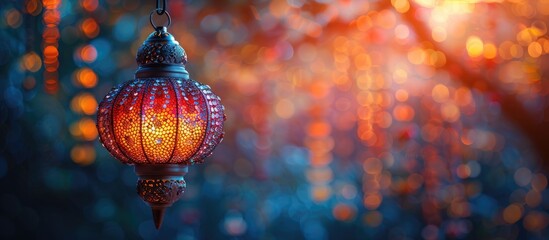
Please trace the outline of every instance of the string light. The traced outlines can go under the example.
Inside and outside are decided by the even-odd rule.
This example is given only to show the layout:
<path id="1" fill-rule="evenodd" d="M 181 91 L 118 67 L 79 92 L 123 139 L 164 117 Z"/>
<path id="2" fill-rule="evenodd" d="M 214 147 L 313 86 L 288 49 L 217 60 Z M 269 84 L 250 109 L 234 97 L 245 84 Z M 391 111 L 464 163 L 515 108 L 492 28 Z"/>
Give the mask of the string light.
<path id="1" fill-rule="evenodd" d="M 71 151 L 71 158 L 76 164 L 83 165 L 89 165 L 95 161 L 95 149 L 89 145 L 91 141 L 95 140 L 98 134 L 90 119 L 85 116 L 72 125 L 70 129 L 71 134 L 82 141 L 74 146 Z M 75 113 L 87 115 L 95 115 L 98 105 L 94 96 L 87 91 L 81 90 L 72 98 L 70 107 Z M 91 67 L 82 67 L 74 72 L 73 77 L 73 82 L 77 87 L 92 88 L 96 86 L 98 81 L 98 77 Z M 80 31 L 90 40 L 98 36 L 100 28 L 93 16 L 84 19 L 80 24 Z M 88 44 L 78 49 L 77 47 L 75 55 L 78 56 L 77 61 L 82 61 L 86 63 L 93 63 L 97 57 L 97 52 L 93 45 Z M 80 0 L 80 5 L 85 10 L 82 15 L 91 15 L 97 8 L 98 4 L 97 0 Z"/>
<path id="2" fill-rule="evenodd" d="M 45 89 L 47 93 L 53 94 L 57 93 L 59 86 L 58 74 L 59 62 L 58 58 L 59 56 L 58 45 L 59 47 L 58 41 L 60 36 L 58 27 L 61 19 L 59 9 L 59 7 L 62 2 L 61 0 L 43 0 L 42 4 L 44 8 L 43 17 L 44 26 L 43 35 L 43 54 L 44 60 L 43 60 L 45 69 L 44 73 Z M 32 11 L 36 11 L 37 7 L 35 8 L 33 3 L 28 3 L 27 8 Z"/>

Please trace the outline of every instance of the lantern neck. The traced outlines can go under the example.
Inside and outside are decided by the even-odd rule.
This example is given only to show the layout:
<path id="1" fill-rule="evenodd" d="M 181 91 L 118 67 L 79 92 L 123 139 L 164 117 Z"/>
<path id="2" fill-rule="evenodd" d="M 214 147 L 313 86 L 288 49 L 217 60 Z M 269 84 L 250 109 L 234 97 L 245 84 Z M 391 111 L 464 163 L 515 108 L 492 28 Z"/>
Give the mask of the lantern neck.
<path id="1" fill-rule="evenodd" d="M 183 177 L 188 171 L 188 166 L 181 164 L 135 164 L 135 171 L 140 178 L 152 178 L 168 176 L 177 176 Z"/>
<path id="2" fill-rule="evenodd" d="M 157 64 L 150 64 L 139 66 L 135 74 L 135 78 L 147 78 L 164 77 L 183 78 L 188 79 L 189 75 L 185 68 L 181 65 L 159 63 Z"/>

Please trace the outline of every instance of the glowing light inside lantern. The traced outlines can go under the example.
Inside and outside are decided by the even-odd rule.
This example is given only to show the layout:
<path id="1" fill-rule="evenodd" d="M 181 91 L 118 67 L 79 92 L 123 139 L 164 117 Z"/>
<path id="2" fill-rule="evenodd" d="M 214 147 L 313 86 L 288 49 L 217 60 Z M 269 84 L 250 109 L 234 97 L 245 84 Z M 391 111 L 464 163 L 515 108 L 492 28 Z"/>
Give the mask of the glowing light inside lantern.
<path id="1" fill-rule="evenodd" d="M 207 150 L 207 144 L 201 148 L 205 141 L 208 126 L 211 131 L 223 121 L 223 115 L 215 113 L 223 110 L 217 97 L 212 98 L 201 91 L 210 89 L 192 80 L 180 79 L 160 78 L 158 79 L 137 79 L 123 85 L 112 94 L 107 95 L 100 108 L 98 119 L 98 125 L 102 133 L 101 138 L 106 147 L 119 159 L 137 164 L 158 163 L 192 163 L 204 157 Z M 196 160 L 190 160 L 196 155 Z"/>

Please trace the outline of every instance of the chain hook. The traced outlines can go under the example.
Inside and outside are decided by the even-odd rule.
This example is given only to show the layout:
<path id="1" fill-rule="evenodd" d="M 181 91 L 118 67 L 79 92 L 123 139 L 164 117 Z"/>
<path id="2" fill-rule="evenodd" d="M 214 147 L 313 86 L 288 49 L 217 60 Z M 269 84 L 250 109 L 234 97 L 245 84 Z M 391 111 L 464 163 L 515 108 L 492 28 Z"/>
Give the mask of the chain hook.
<path id="1" fill-rule="evenodd" d="M 162 14 L 158 13 L 160 10 L 161 9 L 154 9 L 156 10 L 152 10 L 150 14 L 150 23 L 154 29 L 157 29 L 158 27 L 155 23 L 153 19 L 153 14 L 156 13 L 160 16 L 161 15 L 166 15 L 168 20 L 166 26 L 162 26 L 161 24 L 161 27 L 166 27 L 166 28 L 170 26 L 171 24 L 171 17 L 167 10 L 165 10 L 164 9 Z"/>

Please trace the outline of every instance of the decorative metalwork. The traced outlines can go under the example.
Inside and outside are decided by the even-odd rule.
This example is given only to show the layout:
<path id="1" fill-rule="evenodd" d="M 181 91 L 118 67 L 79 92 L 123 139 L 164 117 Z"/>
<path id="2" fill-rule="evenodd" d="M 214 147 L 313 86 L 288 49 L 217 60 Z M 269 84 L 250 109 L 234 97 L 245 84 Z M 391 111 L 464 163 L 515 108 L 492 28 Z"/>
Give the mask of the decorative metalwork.
<path id="1" fill-rule="evenodd" d="M 160 27 L 160 29 L 150 34 L 148 38 L 144 43 L 139 49 L 137 55 L 137 63 L 141 65 L 162 63 L 165 64 L 187 64 L 187 56 L 184 50 L 174 38 L 172 35 L 165 30 L 165 27 Z"/>
<path id="2" fill-rule="evenodd" d="M 137 185 L 137 191 L 143 200 L 152 204 L 164 206 L 170 206 L 181 197 L 182 193 L 184 193 L 186 186 L 186 181 L 182 178 L 180 179 L 139 179 Z"/>

